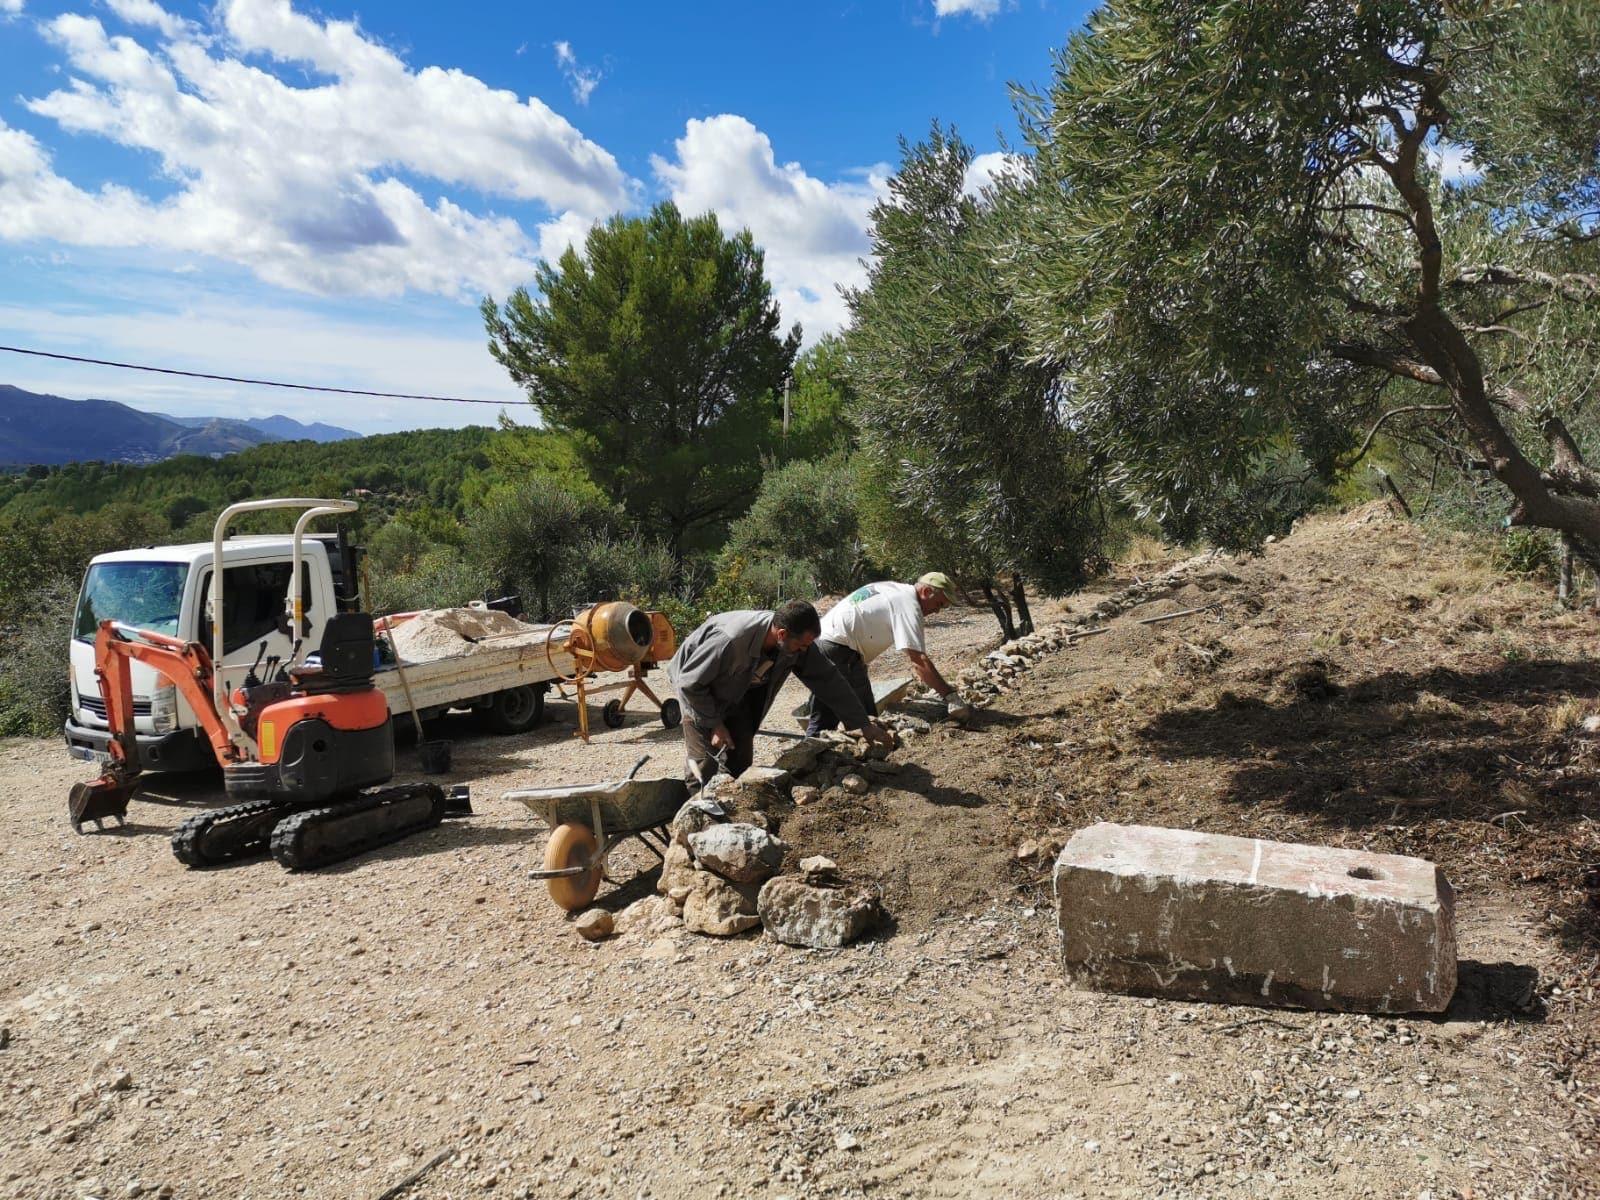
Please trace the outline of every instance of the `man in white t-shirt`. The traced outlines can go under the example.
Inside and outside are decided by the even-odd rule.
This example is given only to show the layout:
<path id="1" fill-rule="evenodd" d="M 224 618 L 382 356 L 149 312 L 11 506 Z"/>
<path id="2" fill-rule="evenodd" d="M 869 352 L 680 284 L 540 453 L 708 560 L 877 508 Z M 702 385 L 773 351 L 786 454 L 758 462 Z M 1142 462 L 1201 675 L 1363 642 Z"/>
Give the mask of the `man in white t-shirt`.
<path id="1" fill-rule="evenodd" d="M 943 572 L 928 572 L 912 584 L 889 581 L 867 584 L 844 598 L 824 616 L 816 648 L 840 671 L 870 716 L 877 716 L 867 666 L 891 646 L 904 652 L 917 679 L 946 700 L 947 710 L 959 720 L 969 713 L 965 701 L 942 676 L 925 651 L 924 617 L 938 613 L 958 596 L 955 587 Z M 819 700 L 814 702 L 806 731 L 810 736 L 838 726 L 840 715 Z"/>

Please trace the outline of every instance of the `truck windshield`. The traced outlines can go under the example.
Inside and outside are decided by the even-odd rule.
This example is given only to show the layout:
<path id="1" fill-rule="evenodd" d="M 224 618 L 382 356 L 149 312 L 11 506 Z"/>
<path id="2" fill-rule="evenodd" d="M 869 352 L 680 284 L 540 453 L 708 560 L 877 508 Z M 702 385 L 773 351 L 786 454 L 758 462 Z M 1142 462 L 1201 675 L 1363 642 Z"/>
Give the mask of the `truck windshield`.
<path id="1" fill-rule="evenodd" d="M 177 636 L 184 585 L 188 570 L 187 564 L 159 562 L 111 562 L 91 565 L 86 576 L 77 608 L 74 635 L 77 640 L 93 642 L 100 621 L 111 619 L 157 633 Z"/>

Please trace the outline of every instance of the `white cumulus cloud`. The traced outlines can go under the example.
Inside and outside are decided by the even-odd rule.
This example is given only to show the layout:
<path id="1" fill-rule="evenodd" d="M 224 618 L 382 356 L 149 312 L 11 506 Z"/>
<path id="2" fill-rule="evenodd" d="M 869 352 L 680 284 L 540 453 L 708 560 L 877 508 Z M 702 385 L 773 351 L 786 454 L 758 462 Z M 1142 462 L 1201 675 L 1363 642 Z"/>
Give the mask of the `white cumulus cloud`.
<path id="1" fill-rule="evenodd" d="M 181 37 L 193 28 L 188 22 L 167 12 L 152 0 L 106 0 L 107 6 L 117 17 L 129 24 L 154 27 L 169 38 Z"/>
<path id="2" fill-rule="evenodd" d="M 935 17 L 940 18 L 951 16 L 967 15 L 986 22 L 997 15 L 1001 7 L 1001 0 L 934 0 Z"/>
<path id="3" fill-rule="evenodd" d="M 966 193 L 976 196 L 982 188 L 1003 175 L 1019 172 L 1022 168 L 1022 161 L 1017 155 L 997 151 L 976 155 L 969 165 L 964 178 L 963 188 Z"/>
<path id="4" fill-rule="evenodd" d="M 715 211 L 726 233 L 747 227 L 765 252 L 766 268 L 786 321 L 802 321 L 808 340 L 844 325 L 848 312 L 837 287 L 862 285 L 867 278 L 863 261 L 871 251 L 867 232 L 869 209 L 886 190 L 889 168 L 881 164 L 861 173 L 861 179 L 830 183 L 811 177 L 797 163 L 778 164 L 769 137 L 743 117 L 727 114 L 688 122 L 684 136 L 675 142 L 676 158 L 652 157 L 653 171 L 686 216 Z"/>
<path id="5" fill-rule="evenodd" d="M 609 154 L 535 97 L 523 99 L 455 69 L 410 66 L 351 22 L 316 20 L 295 11 L 288 0 L 223 0 L 209 32 L 170 15 L 153 0 L 107 0 L 109 11 L 133 30 L 113 36 L 97 18 L 66 13 L 44 27 L 67 61 L 70 83 L 26 105 L 72 134 L 97 136 L 156 156 L 161 172 L 141 191 L 112 187 L 87 192 L 57 174 L 44 148 L 27 133 L 0 124 L 0 238 L 49 238 L 69 244 L 150 247 L 205 254 L 246 265 L 267 281 L 308 291 L 393 295 L 411 289 L 447 294 L 506 289 L 526 279 L 546 242 L 635 203 L 638 189 Z M 542 205 L 552 216 L 531 234 L 510 217 L 477 214 L 446 195 L 424 196 L 421 181 Z"/>
<path id="6" fill-rule="evenodd" d="M 23 0 L 0 0 L 0 15 L 9 15 L 20 14 L 23 9 Z"/>
<path id="7" fill-rule="evenodd" d="M 598 69 L 584 67 L 580 65 L 569 43 L 565 41 L 557 41 L 555 47 L 557 61 L 567 80 L 575 100 L 580 106 L 587 105 L 590 96 L 600 82 L 601 74 Z"/>

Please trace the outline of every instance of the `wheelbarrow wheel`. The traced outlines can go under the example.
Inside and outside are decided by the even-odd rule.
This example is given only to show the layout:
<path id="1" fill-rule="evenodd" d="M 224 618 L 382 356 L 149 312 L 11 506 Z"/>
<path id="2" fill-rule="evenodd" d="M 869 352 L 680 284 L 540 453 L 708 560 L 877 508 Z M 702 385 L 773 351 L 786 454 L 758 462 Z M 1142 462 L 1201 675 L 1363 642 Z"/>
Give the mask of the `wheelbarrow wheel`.
<path id="1" fill-rule="evenodd" d="M 597 893 L 602 877 L 603 865 L 598 856 L 598 843 L 592 830 L 584 823 L 569 822 L 557 826 L 549 838 L 544 863 L 544 870 L 562 870 L 592 862 L 592 868 L 581 874 L 554 877 L 547 880 L 548 891 L 553 901 L 564 910 L 572 911 L 587 905 Z"/>
<path id="2" fill-rule="evenodd" d="M 664 727 L 668 729 L 676 728 L 680 725 L 682 717 L 681 706 L 678 700 L 669 698 L 662 703 L 660 709 L 660 718 Z"/>
<path id="3" fill-rule="evenodd" d="M 605 725 L 609 728 L 614 729 L 623 727 L 626 719 L 622 704 L 619 699 L 612 699 L 605 704 L 602 711 L 602 718 Z"/>

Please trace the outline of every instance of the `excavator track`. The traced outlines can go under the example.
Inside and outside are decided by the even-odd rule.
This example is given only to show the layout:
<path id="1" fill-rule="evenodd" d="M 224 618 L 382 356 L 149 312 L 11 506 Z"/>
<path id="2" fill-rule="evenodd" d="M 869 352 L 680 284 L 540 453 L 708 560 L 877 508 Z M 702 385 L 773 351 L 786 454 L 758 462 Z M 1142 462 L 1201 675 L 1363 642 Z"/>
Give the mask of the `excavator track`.
<path id="1" fill-rule="evenodd" d="M 392 787 L 366 793 L 332 805 L 297 813 L 278 823 L 271 833 L 272 857 L 289 870 L 308 870 L 335 863 L 439 825 L 448 807 L 444 791 L 436 784 L 422 783 Z"/>
<path id="2" fill-rule="evenodd" d="M 296 803 L 268 799 L 245 802 L 198 814 L 182 822 L 173 833 L 171 842 L 174 855 L 181 863 L 191 867 L 206 867 L 262 855 L 268 852 L 274 826 L 296 811 Z"/>

